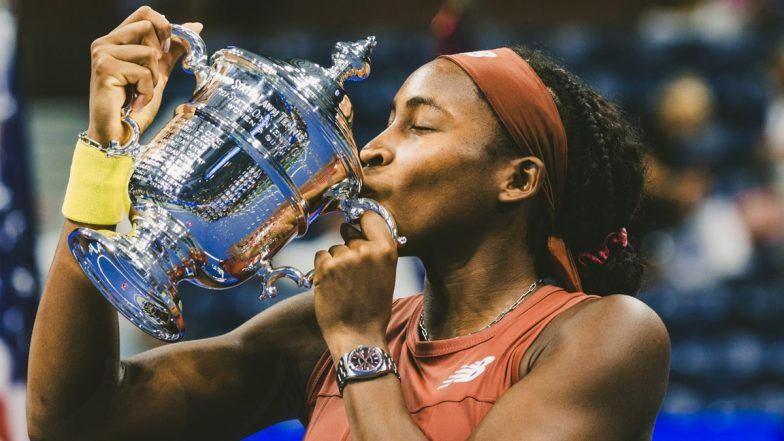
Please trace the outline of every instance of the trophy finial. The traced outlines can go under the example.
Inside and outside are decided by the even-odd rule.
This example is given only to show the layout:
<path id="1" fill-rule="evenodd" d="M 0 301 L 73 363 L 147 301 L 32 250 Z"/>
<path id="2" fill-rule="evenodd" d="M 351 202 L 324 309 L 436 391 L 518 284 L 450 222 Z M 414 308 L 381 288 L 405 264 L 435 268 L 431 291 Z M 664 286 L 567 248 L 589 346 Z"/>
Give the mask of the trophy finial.
<path id="1" fill-rule="evenodd" d="M 370 36 L 365 39 L 354 42 L 338 42 L 333 50 L 332 55 L 333 66 L 329 70 L 330 76 L 333 78 L 342 86 L 346 80 L 353 81 L 360 81 L 366 78 L 370 72 L 370 54 L 375 46 L 376 42 L 375 36 Z"/>

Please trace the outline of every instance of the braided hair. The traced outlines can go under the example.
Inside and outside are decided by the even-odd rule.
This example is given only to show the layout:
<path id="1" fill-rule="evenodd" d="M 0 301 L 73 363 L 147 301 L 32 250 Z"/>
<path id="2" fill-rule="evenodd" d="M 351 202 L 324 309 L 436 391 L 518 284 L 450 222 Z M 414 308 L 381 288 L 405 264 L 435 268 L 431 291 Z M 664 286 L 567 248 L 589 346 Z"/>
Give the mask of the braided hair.
<path id="1" fill-rule="evenodd" d="M 532 210 L 531 227 L 527 240 L 534 253 L 537 272 L 544 276 L 554 276 L 547 247 L 547 236 L 554 233 L 564 238 L 575 259 L 581 252 L 592 252 L 603 246 L 606 236 L 628 225 L 639 209 L 645 177 L 644 150 L 636 129 L 626 122 L 620 110 L 555 61 L 540 51 L 518 46 L 510 48 L 529 63 L 552 93 L 565 128 L 568 142 L 568 162 L 565 189 L 558 213 L 553 220 L 541 215 L 539 210 Z M 640 288 L 645 266 L 633 247 L 610 244 L 610 255 L 605 263 L 576 262 L 584 291 L 593 294 L 635 294 Z M 498 144 L 515 146 L 508 133 L 501 127 Z"/>

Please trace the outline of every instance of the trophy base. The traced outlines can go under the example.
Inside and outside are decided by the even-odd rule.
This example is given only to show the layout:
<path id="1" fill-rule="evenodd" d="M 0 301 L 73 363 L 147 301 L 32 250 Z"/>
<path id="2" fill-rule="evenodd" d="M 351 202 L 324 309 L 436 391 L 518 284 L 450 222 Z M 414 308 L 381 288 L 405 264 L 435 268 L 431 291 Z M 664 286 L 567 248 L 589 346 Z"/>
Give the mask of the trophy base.
<path id="1" fill-rule="evenodd" d="M 81 227 L 68 235 L 69 248 L 86 275 L 103 296 L 126 318 L 145 332 L 163 341 L 178 341 L 184 336 L 185 328 L 181 304 L 176 288 L 176 282 L 193 274 L 193 260 L 188 258 L 188 250 L 182 250 L 179 245 L 186 245 L 180 240 L 171 240 L 172 224 L 155 222 L 157 213 L 147 210 L 145 214 L 154 219 L 145 219 L 144 215 L 134 218 L 134 231 L 128 236 L 109 231 L 98 231 Z M 169 233 L 162 233 L 167 227 Z"/>

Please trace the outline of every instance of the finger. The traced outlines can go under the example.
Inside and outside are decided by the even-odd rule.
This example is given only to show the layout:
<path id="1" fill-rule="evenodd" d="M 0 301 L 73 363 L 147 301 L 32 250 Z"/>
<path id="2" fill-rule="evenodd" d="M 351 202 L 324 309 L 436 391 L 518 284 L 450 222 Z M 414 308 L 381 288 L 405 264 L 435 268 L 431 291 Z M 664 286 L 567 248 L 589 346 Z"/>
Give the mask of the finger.
<path id="1" fill-rule="evenodd" d="M 134 112 L 138 112 L 155 99 L 155 86 L 153 85 L 152 76 L 148 70 L 140 67 L 140 71 L 134 73 L 134 78 L 137 79 L 135 84 L 137 96 L 133 99 L 131 111 Z"/>
<path id="2" fill-rule="evenodd" d="M 346 245 L 350 245 L 351 241 L 364 240 L 364 235 L 363 237 L 362 232 L 352 225 L 347 223 L 343 223 L 340 227 L 340 233 Z"/>
<path id="3" fill-rule="evenodd" d="M 349 248 L 344 245 L 335 245 L 331 247 L 330 247 L 328 251 L 331 256 L 333 257 L 337 257 L 349 251 Z"/>
<path id="4" fill-rule="evenodd" d="M 113 57 L 118 60 L 132 63 L 143 66 L 149 70 L 152 76 L 153 81 L 153 85 L 157 86 L 159 78 L 159 60 L 161 56 L 161 52 L 157 49 L 144 45 L 110 45 L 104 48 L 105 53 Z"/>
<path id="5" fill-rule="evenodd" d="M 160 41 L 153 24 L 150 21 L 144 20 L 125 25 L 114 30 L 104 37 L 98 39 L 95 43 L 104 44 L 122 45 L 127 44 L 139 44 L 146 45 L 159 50 L 163 53 L 163 42 Z"/>
<path id="6" fill-rule="evenodd" d="M 119 60 L 115 58 L 107 56 L 100 67 L 110 73 L 105 80 L 112 87 L 121 87 L 129 85 L 134 85 L 139 98 L 134 101 L 133 111 L 137 111 L 151 102 L 154 97 L 154 88 L 152 77 L 150 70 L 137 64 Z"/>
<path id="7" fill-rule="evenodd" d="M 164 54 L 160 62 L 160 72 L 168 78 L 177 60 L 185 53 L 186 49 L 180 38 L 174 38 L 171 44 L 171 48 L 169 52 Z M 198 22 L 193 22 L 189 23 L 184 23 L 183 26 L 197 33 L 201 32 L 203 28 L 202 24 Z"/>
<path id="8" fill-rule="evenodd" d="M 314 261 L 314 268 L 318 269 L 325 261 L 329 260 L 332 256 L 328 252 L 324 250 L 320 250 L 315 254 Z"/>
<path id="9" fill-rule="evenodd" d="M 126 25 L 142 21 L 148 21 L 153 25 L 155 33 L 160 44 L 160 48 L 165 52 L 166 41 L 171 39 L 171 25 L 165 16 L 154 10 L 148 6 L 142 6 L 133 13 L 120 24 L 115 30 L 116 30 Z"/>
<path id="10" fill-rule="evenodd" d="M 396 246 L 394 239 L 385 221 L 380 215 L 372 211 L 367 211 L 360 217 L 360 225 L 363 233 L 366 238 L 371 241 L 379 241 L 386 242 L 393 246 Z"/>

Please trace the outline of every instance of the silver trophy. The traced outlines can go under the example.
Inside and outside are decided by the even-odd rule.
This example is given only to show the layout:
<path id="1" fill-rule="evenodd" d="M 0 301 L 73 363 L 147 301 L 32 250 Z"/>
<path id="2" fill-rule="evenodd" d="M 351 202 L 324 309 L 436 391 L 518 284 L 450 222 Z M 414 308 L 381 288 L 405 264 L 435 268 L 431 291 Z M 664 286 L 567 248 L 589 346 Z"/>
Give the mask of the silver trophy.
<path id="1" fill-rule="evenodd" d="M 406 239 L 398 235 L 394 220 L 378 202 L 357 197 L 363 181 L 361 167 L 351 129 L 351 104 L 342 87 L 345 80 L 359 81 L 369 76 L 369 54 L 376 41 L 373 37 L 354 43 L 337 43 L 332 54 L 333 67 L 325 68 L 304 60 L 281 61 L 229 46 L 215 53 L 208 65 L 205 45 L 198 34 L 175 24 L 171 32 L 189 48 L 182 67 L 196 77 L 196 90 L 191 100 L 178 106 L 172 119 L 146 146 L 139 143 L 139 128 L 127 111 L 124 120 L 133 130 L 133 139 L 125 146 L 112 146 L 111 154 L 132 155 L 135 167 L 129 187 L 132 204 L 132 231 L 127 235 L 81 228 L 69 235 L 69 247 L 86 275 L 115 308 L 138 327 L 161 340 L 176 341 L 184 335 L 184 320 L 176 285 L 184 280 L 206 288 L 225 288 L 235 286 L 254 276 L 261 277 L 261 298 L 276 296 L 275 282 L 282 278 L 292 279 L 299 287 L 310 288 L 313 275 L 290 267 L 272 268 L 270 260 L 287 242 L 305 233 L 309 224 L 323 212 L 342 210 L 349 220 L 356 220 L 368 209 L 382 216 L 400 247 Z"/>

